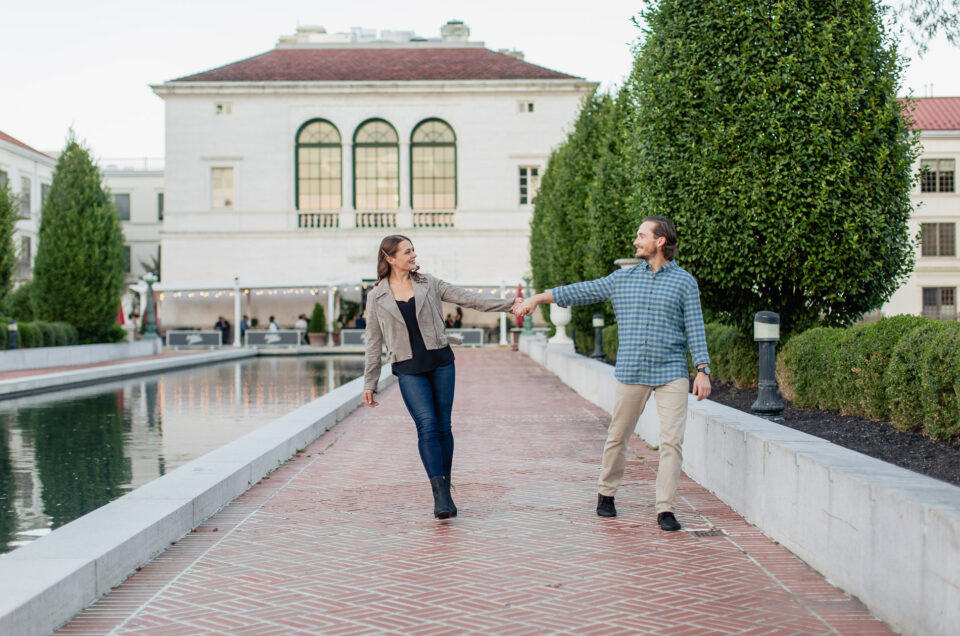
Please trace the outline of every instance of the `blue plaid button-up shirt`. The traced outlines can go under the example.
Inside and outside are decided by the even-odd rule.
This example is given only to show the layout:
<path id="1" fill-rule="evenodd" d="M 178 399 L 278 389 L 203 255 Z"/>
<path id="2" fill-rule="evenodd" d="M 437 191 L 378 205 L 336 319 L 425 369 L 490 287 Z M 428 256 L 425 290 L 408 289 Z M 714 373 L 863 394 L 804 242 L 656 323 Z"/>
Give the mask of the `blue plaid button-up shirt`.
<path id="1" fill-rule="evenodd" d="M 672 260 L 665 263 L 656 273 L 645 261 L 631 268 L 618 270 L 603 278 L 557 287 L 552 290 L 555 303 L 564 307 L 611 301 L 617 318 L 619 343 L 615 371 L 615 378 L 622 383 L 659 386 L 689 375 L 686 355 L 688 347 L 695 365 L 709 363 L 697 282 L 691 275 Z"/>

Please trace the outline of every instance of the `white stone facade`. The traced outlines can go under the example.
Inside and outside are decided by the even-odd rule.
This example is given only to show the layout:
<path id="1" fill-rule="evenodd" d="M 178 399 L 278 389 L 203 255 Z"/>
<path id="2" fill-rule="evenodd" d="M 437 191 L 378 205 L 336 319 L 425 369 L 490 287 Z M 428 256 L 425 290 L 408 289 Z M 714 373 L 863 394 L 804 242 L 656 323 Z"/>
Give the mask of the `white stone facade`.
<path id="1" fill-rule="evenodd" d="M 382 237 L 399 232 L 412 238 L 423 269 L 452 282 L 498 294 L 502 282 L 511 291 L 529 270 L 529 230 L 534 182 L 524 204 L 520 199 L 520 167 L 544 169 L 550 150 L 563 140 L 583 98 L 597 84 L 578 79 L 521 79 L 366 81 L 173 81 L 152 87 L 166 104 L 166 207 L 160 239 L 163 259 L 160 318 L 165 327 L 212 324 L 218 314 L 233 315 L 231 298 L 201 291 L 231 289 L 235 278 L 243 289 L 276 288 L 271 292 L 244 294 L 243 311 L 264 321 L 275 313 L 282 327 L 291 323 L 334 285 L 349 298 L 359 299 L 358 287 L 376 276 L 376 253 Z M 434 117 L 448 124 L 456 137 L 456 206 L 451 208 L 414 211 L 411 204 L 411 135 L 418 124 Z M 399 208 L 376 211 L 354 207 L 354 134 L 362 123 L 374 118 L 389 122 L 399 138 Z M 342 205 L 336 210 L 297 210 L 297 133 L 304 124 L 316 118 L 332 123 L 341 137 Z M 219 180 L 225 172 L 233 177 L 227 208 Z M 399 48 L 438 47 L 436 42 L 393 44 Z M 465 322 L 472 325 L 484 319 L 468 312 Z M 191 298 L 174 290 L 197 290 Z"/>
<path id="2" fill-rule="evenodd" d="M 52 176 L 55 165 L 55 159 L 24 144 L 0 132 L 0 182 L 6 183 L 20 203 L 20 217 L 16 224 L 15 244 L 20 258 L 20 265 L 15 272 L 15 281 L 21 283 L 32 278 L 32 268 L 37 250 L 42 204 L 52 180 Z"/>
<path id="3" fill-rule="evenodd" d="M 946 240 L 939 250 L 928 250 L 948 254 L 944 255 L 923 255 L 922 241 L 918 241 L 914 271 L 906 283 L 896 291 L 890 300 L 882 309 L 882 315 L 911 314 L 956 319 L 957 288 L 960 283 L 960 263 L 956 242 L 956 230 L 960 217 L 960 193 L 955 182 L 955 167 L 960 161 L 960 129 L 954 130 L 926 130 L 921 132 L 922 150 L 915 169 L 919 172 L 923 161 L 953 161 L 954 168 L 952 192 L 922 192 L 919 184 L 910 196 L 915 208 L 910 224 L 911 237 L 919 237 L 923 224 L 945 224 L 949 226 L 943 236 Z M 924 306 L 924 291 L 926 287 L 928 298 L 935 294 L 940 307 Z M 954 301 L 952 305 L 946 302 L 952 297 Z"/>

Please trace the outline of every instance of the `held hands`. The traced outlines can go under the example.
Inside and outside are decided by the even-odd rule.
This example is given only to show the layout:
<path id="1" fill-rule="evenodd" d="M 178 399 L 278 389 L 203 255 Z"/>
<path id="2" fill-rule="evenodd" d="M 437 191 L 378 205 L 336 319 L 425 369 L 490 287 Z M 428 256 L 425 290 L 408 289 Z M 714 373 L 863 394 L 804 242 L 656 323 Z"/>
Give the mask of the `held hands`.
<path id="1" fill-rule="evenodd" d="M 514 301 L 513 307 L 510 309 L 514 315 L 518 319 L 525 316 L 531 315 L 534 311 L 539 303 L 532 297 L 525 300 L 518 297 Z"/>
<path id="2" fill-rule="evenodd" d="M 365 390 L 363 393 L 363 400 L 366 406 L 371 407 L 375 407 L 380 404 L 373 399 L 374 391 L 370 390 Z"/>

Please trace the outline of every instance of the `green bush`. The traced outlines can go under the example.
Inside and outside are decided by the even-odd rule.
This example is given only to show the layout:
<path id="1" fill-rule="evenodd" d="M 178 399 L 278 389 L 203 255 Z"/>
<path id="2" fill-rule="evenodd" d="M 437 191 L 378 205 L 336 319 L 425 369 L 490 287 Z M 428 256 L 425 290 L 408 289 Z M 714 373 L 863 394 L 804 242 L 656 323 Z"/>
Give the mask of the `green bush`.
<path id="1" fill-rule="evenodd" d="M 7 329 L 8 320 L 4 318 L 0 318 L 0 350 L 7 350 L 9 343 L 9 335 Z"/>
<path id="2" fill-rule="evenodd" d="M 325 312 L 324 307 L 319 303 L 315 303 L 309 323 L 308 332 L 313 333 L 325 333 L 327 330 Z"/>
<path id="3" fill-rule="evenodd" d="M 843 392 L 840 409 L 846 413 L 855 413 L 879 420 L 886 420 L 890 417 L 886 386 L 884 377 L 894 349 L 903 337 L 921 325 L 929 323 L 929 319 L 907 314 L 882 318 L 874 323 L 858 325 L 850 329 L 841 344 L 839 354 L 841 366 L 838 382 Z"/>
<path id="4" fill-rule="evenodd" d="M 58 327 L 61 333 L 58 337 L 58 343 L 62 337 L 62 345 L 57 346 L 64 346 L 79 345 L 79 334 L 77 328 L 71 324 L 66 322 L 56 322 L 52 323 Z"/>
<path id="5" fill-rule="evenodd" d="M 839 343 L 846 331 L 841 328 L 832 328 L 818 327 L 794 336 L 785 344 L 777 362 L 778 377 L 782 394 L 800 407 L 839 410 L 839 397 L 835 381 L 838 362 L 837 352 Z"/>
<path id="6" fill-rule="evenodd" d="M 936 439 L 947 439 L 960 435 L 960 323 L 943 323 L 924 344 L 921 359 L 921 381 L 919 389 L 924 431 L 930 436 Z"/>
<path id="7" fill-rule="evenodd" d="M 742 334 L 737 329 L 717 323 L 706 323 L 705 330 L 708 351 L 710 358 L 711 375 L 713 379 L 731 383 L 738 387 L 758 384 L 758 349 L 756 343 Z M 694 369 L 692 361 L 688 359 L 690 372 Z"/>
<path id="8" fill-rule="evenodd" d="M 41 334 L 41 346 L 46 347 L 51 347 L 56 346 L 55 326 L 51 323 L 41 321 L 37 321 L 36 324 Z"/>
<path id="9" fill-rule="evenodd" d="M 18 347 L 23 348 L 33 348 L 42 346 L 42 335 L 36 323 L 30 322 L 18 322 Z"/>
<path id="10" fill-rule="evenodd" d="M 944 329 L 944 324 L 934 321 L 928 321 L 904 336 L 893 350 L 889 364 L 884 377 L 884 381 L 891 422 L 900 430 L 917 430 L 923 426 L 923 406 L 920 389 L 923 381 L 924 350 L 927 343 Z"/>

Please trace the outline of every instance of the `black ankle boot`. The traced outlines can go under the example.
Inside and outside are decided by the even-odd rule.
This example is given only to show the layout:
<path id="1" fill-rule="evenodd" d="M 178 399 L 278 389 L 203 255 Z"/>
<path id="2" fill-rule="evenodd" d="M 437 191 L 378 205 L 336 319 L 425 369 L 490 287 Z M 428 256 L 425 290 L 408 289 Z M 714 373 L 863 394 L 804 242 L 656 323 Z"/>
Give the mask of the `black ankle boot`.
<path id="1" fill-rule="evenodd" d="M 447 495 L 451 509 L 450 517 L 456 517 L 458 512 L 458 511 L 452 498 L 451 490 L 452 486 L 450 476 L 444 476 L 445 483 L 445 487 Z"/>
<path id="2" fill-rule="evenodd" d="M 432 489 L 434 498 L 434 516 L 439 519 L 448 519 L 451 515 L 452 503 L 449 496 L 449 488 L 443 476 L 438 476 L 430 479 Z"/>

